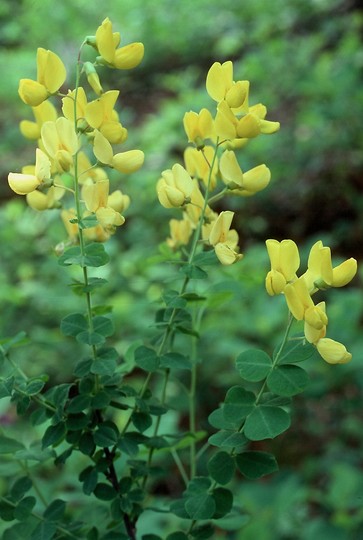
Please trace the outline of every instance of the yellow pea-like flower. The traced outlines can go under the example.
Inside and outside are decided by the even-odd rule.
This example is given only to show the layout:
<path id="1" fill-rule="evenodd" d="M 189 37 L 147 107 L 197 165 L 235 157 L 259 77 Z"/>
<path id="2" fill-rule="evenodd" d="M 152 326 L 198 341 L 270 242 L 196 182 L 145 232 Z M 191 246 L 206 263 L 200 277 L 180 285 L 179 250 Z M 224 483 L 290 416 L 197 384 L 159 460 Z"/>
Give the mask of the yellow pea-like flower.
<path id="1" fill-rule="evenodd" d="M 162 172 L 162 176 L 157 184 L 157 192 L 160 203 L 166 208 L 181 207 L 189 200 L 193 190 L 193 182 L 186 169 L 179 164 L 174 164 L 172 168 Z"/>
<path id="2" fill-rule="evenodd" d="M 319 353 L 326 362 L 330 364 L 344 364 L 350 361 L 352 357 L 351 353 L 348 352 L 346 348 L 343 344 L 329 338 L 324 337 L 317 342 L 316 346 Z"/>
<path id="3" fill-rule="evenodd" d="M 8 182 L 11 189 L 16 193 L 22 195 L 26 195 L 32 192 L 45 181 L 49 180 L 51 176 L 51 164 L 47 155 L 37 147 L 36 152 L 36 163 L 33 173 L 9 173 L 8 178 Z"/>
<path id="4" fill-rule="evenodd" d="M 293 241 L 288 239 L 280 242 L 273 239 L 267 239 L 266 245 L 271 264 L 271 271 L 267 274 L 266 281 L 266 288 L 269 295 L 281 294 L 287 284 L 297 279 L 296 273 L 300 265 L 300 258 L 297 245 Z"/>
<path id="5" fill-rule="evenodd" d="M 204 108 L 198 113 L 191 111 L 187 112 L 184 116 L 183 121 L 184 128 L 188 138 L 188 141 L 193 143 L 199 148 L 204 148 L 204 141 L 207 139 L 211 139 L 215 136 L 214 123 L 212 116 L 209 110 Z"/>
<path id="6" fill-rule="evenodd" d="M 117 69 L 131 69 L 137 66 L 141 61 L 144 55 L 144 45 L 138 41 L 125 46 L 118 48 L 121 40 L 119 32 L 112 32 L 112 24 L 108 16 L 97 29 L 95 37 L 95 43 L 102 60 L 108 65 Z"/>

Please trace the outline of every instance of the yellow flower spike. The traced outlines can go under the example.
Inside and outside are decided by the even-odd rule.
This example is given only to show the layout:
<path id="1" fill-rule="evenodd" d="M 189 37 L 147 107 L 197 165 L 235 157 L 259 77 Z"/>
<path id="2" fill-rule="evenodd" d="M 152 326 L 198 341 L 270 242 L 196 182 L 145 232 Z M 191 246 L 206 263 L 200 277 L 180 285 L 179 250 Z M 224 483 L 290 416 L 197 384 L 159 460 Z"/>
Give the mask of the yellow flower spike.
<path id="1" fill-rule="evenodd" d="M 213 138 L 215 134 L 213 118 L 209 110 L 204 108 L 198 113 L 192 111 L 186 112 L 183 118 L 183 122 L 184 128 L 188 138 L 188 141 L 193 143 L 199 148 L 203 148 L 205 140 Z"/>
<path id="2" fill-rule="evenodd" d="M 329 338 L 324 337 L 317 342 L 316 346 L 319 353 L 326 362 L 330 364 L 344 364 L 349 362 L 353 356 L 349 353 L 344 345 L 340 343 Z"/>
<path id="3" fill-rule="evenodd" d="M 108 65 L 117 69 L 131 69 L 137 66 L 141 61 L 144 55 L 144 47 L 142 43 L 136 42 L 120 48 L 117 48 L 120 43 L 120 35 L 118 32 L 114 33 L 112 31 L 112 24 L 109 18 L 106 18 L 98 28 L 96 32 L 95 43 L 101 57 Z"/>
<path id="4" fill-rule="evenodd" d="M 116 211 L 120 213 L 124 212 L 129 207 L 130 203 L 130 198 L 129 196 L 122 193 L 121 190 L 117 190 L 115 191 L 109 195 L 108 200 L 108 206 L 112 208 Z"/>
<path id="5" fill-rule="evenodd" d="M 192 232 L 192 224 L 189 219 L 185 218 L 181 220 L 172 219 L 169 221 L 170 237 L 166 241 L 167 243 L 172 249 L 177 248 L 182 245 L 187 245 L 191 236 Z"/>
<path id="6" fill-rule="evenodd" d="M 222 211 L 212 225 L 212 227 L 209 236 L 209 242 L 213 247 L 218 243 L 223 243 L 227 241 L 228 235 L 229 230 L 234 216 L 234 212 L 230 211 Z"/>
<path id="7" fill-rule="evenodd" d="M 47 155 L 37 147 L 36 152 L 36 162 L 34 172 L 34 174 L 26 173 L 9 173 L 8 178 L 8 182 L 11 189 L 16 193 L 22 195 L 26 195 L 34 190 L 45 181 L 50 180 L 50 174 L 51 164 Z"/>
<path id="8" fill-rule="evenodd" d="M 300 259 L 297 245 L 291 240 L 283 240 L 282 242 L 272 239 L 267 239 L 266 245 L 271 264 L 271 270 L 272 274 L 268 276 L 266 283 L 267 292 L 270 294 L 279 294 L 283 291 L 286 284 L 297 279 L 296 273 L 300 264 Z"/>
<path id="9" fill-rule="evenodd" d="M 73 156 L 78 152 L 79 144 L 77 134 L 75 133 L 73 123 L 69 120 L 63 117 L 60 117 L 54 122 L 49 121 L 44 123 L 41 130 L 41 137 L 45 150 L 54 161 L 58 170 L 61 172 L 69 170 L 73 164 Z"/>
<path id="10" fill-rule="evenodd" d="M 210 170 L 210 166 L 214 160 L 213 168 L 210 180 L 209 189 L 213 190 L 216 186 L 217 181 L 216 177 L 218 170 L 218 159 L 214 159 L 215 148 L 211 146 L 204 146 L 203 151 L 201 151 L 194 147 L 188 146 L 184 152 L 184 160 L 186 169 L 190 175 L 192 177 L 200 179 L 207 187 Z"/>
<path id="11" fill-rule="evenodd" d="M 187 171 L 179 164 L 174 164 L 172 168 L 162 172 L 162 178 L 158 181 L 157 190 L 159 201 L 164 208 L 170 208 L 183 206 L 187 202 L 191 195 L 193 190 L 193 182 Z"/>

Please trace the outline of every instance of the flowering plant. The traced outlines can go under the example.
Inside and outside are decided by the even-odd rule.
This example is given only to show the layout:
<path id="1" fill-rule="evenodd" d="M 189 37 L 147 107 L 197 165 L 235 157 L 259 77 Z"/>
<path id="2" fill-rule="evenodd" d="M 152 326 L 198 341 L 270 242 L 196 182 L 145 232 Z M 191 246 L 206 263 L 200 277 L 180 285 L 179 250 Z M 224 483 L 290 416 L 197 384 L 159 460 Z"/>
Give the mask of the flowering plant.
<path id="1" fill-rule="evenodd" d="M 317 353 L 329 364 L 346 363 L 352 358 L 345 346 L 326 336 L 328 317 L 324 300 L 314 305 L 313 294 L 331 287 L 342 287 L 351 281 L 358 268 L 354 258 L 333 268 L 330 250 L 319 241 L 312 247 L 306 272 L 297 277 L 300 261 L 298 248 L 292 240 L 266 240 L 271 266 L 265 281 L 268 295 L 284 294 L 290 315 L 285 335 L 272 355 L 260 349 L 242 350 L 236 359 L 236 384 L 229 388 L 223 401 L 209 411 L 208 422 L 198 416 L 196 396 L 203 382 L 198 380 L 198 366 L 204 359 L 199 344 L 202 318 L 207 305 L 208 266 L 242 264 L 238 231 L 232 227 L 234 212 L 227 209 L 217 210 L 221 201 L 226 205 L 229 197 L 251 197 L 269 185 L 271 172 L 264 163 L 244 172 L 239 163 L 239 152 L 253 138 L 278 132 L 280 123 L 266 119 L 268 109 L 262 104 L 250 105 L 250 81 L 235 80 L 232 61 L 213 63 L 206 76 L 206 89 L 216 108 L 186 112 L 183 122 L 188 143 L 182 162 L 162 171 L 156 186 L 158 200 L 165 209 L 175 209 L 180 218 L 172 217 L 164 251 L 177 267 L 178 288 L 165 287 L 155 321 L 155 331 L 151 340 L 133 345 L 125 359 L 110 342 L 111 336 L 122 331 L 114 326 L 110 313 L 101 312 L 94 303 L 94 291 L 102 288 L 107 280 L 93 273 L 110 261 L 106 242 L 126 221 L 124 216 L 130 204 L 129 196 L 113 186 L 107 171 L 112 168 L 121 175 L 129 175 L 143 167 L 144 155 L 140 149 L 119 150 L 129 137 L 115 109 L 119 91 L 104 89 L 97 71 L 98 66 L 125 70 L 135 68 L 142 60 L 144 50 L 141 42 L 120 46 L 120 35 L 107 17 L 94 34 L 83 41 L 77 61 L 75 88 L 62 92 L 68 74 L 62 60 L 52 51 L 37 49 L 37 80 L 21 79 L 19 87 L 20 99 L 33 109 L 35 121 L 22 121 L 20 128 L 24 136 L 37 142 L 34 164 L 8 175 L 9 186 L 36 211 L 57 210 L 64 225 L 64 239 L 55 247 L 60 267 L 74 269 L 77 276 L 71 288 L 85 300 L 79 312 L 67 314 L 60 323 L 61 334 L 83 345 L 84 357 L 74 360 L 74 379 L 60 384 L 48 384 L 46 375 L 31 378 L 11 360 L 12 348 L 22 340 L 22 333 L 2 342 L 0 355 L 12 368 L 1 380 L 0 396 L 11 400 L 34 425 L 44 427 L 38 452 L 39 462 L 52 459 L 55 467 L 67 467 L 75 454 L 79 456 L 80 505 L 84 508 L 102 507 L 102 519 L 95 521 L 89 509 L 82 519 L 76 505 L 66 499 L 46 500 L 36 485 L 37 466 L 30 477 L 20 473 L 0 503 L 0 516 L 11 523 L 5 534 L 36 540 L 79 538 L 96 539 L 184 540 L 209 538 L 232 526 L 233 519 L 241 513 L 230 486 L 237 474 L 253 480 L 278 470 L 274 454 L 255 449 L 254 442 L 277 437 L 290 426 L 291 398 L 308 386 L 308 373 L 298 364 Z M 27 462 L 35 452 L 32 448 L 4 434 L 0 441 L 2 453 Z M 174 420 L 178 409 L 171 398 L 178 386 L 177 396 L 188 401 L 187 428 Z M 145 526 L 150 512 L 163 517 L 155 531 Z M 81 60 L 84 47 L 92 47 L 97 55 L 93 63 Z M 304 335 L 289 336 L 294 321 L 304 321 Z M 144 375 L 141 385 L 133 377 L 135 371 Z M 60 99 L 60 109 L 52 103 Z"/>

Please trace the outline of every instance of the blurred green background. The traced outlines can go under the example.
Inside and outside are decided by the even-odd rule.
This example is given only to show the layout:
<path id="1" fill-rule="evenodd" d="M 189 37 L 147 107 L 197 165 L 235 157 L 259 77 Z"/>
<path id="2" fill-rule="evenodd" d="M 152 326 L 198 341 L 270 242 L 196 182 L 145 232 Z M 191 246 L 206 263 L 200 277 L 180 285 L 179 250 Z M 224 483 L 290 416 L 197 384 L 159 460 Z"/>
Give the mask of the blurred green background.
<path id="1" fill-rule="evenodd" d="M 331 247 L 337 262 L 352 255 L 362 262 L 363 222 L 363 160 L 362 141 L 363 80 L 362 7 L 360 1 L 338 0 L 181 0 L 105 0 L 98 3 L 80 0 L 0 0 L 0 153 L 0 225 L 0 335 L 7 338 L 24 329 L 33 343 L 16 351 L 15 357 L 30 376 L 46 371 L 55 382 L 71 378 L 74 344 L 60 339 L 58 327 L 60 318 L 78 308 L 79 298 L 64 293 L 71 274 L 57 265 L 53 247 L 66 238 L 56 212 L 35 213 L 8 189 L 7 174 L 33 161 L 34 145 L 20 136 L 18 122 L 32 115 L 17 95 L 18 79 L 35 77 L 35 53 L 38 46 L 51 49 L 65 59 L 71 87 L 77 49 L 85 36 L 93 33 L 107 15 L 124 42 L 143 41 L 146 53 L 142 65 L 132 72 L 105 71 L 101 74 L 107 88 L 119 88 L 121 120 L 129 130 L 129 147 L 142 148 L 146 157 L 144 168 L 120 185 L 132 198 L 126 224 L 107 245 L 113 262 L 102 272 L 111 280 L 105 291 L 120 330 L 113 343 L 123 354 L 139 335 L 152 335 L 151 324 L 163 283 L 173 277 L 173 269 L 162 263 L 156 246 L 168 235 L 168 218 L 176 214 L 160 207 L 154 190 L 161 171 L 181 159 L 186 143 L 182 122 L 184 112 L 213 105 L 205 90 L 205 76 L 212 62 L 233 59 L 235 78 L 251 80 L 251 104 L 262 102 L 268 106 L 268 119 L 281 121 L 281 130 L 276 135 L 251 141 L 240 153 L 243 170 L 265 162 L 273 172 L 270 187 L 253 198 L 223 201 L 218 209 L 235 209 L 235 226 L 239 229 L 244 260 L 234 267 L 211 272 L 209 287 L 210 309 L 204 320 L 203 354 L 207 360 L 200 369 L 205 393 L 200 396 L 199 409 L 205 418 L 229 385 L 238 384 L 232 365 L 236 354 L 250 345 L 271 350 L 281 336 L 287 314 L 280 298 L 268 298 L 263 285 L 268 263 L 263 242 L 267 238 L 293 238 L 299 245 L 305 263 L 310 246 L 319 238 Z M 293 429 L 263 449 L 276 451 L 282 473 L 261 483 L 241 482 L 234 487 L 237 501 L 246 510 L 233 530 L 220 538 L 279 540 L 358 540 L 363 537 L 362 322 L 363 318 L 362 269 L 352 284 L 344 289 L 327 292 L 330 337 L 343 341 L 354 355 L 350 365 L 331 367 L 316 359 L 308 367 L 312 383 L 308 391 L 296 399 Z M 12 427 L 13 413 L 4 400 L 0 402 L 1 419 Z M 0 465 L 0 471 L 6 479 L 6 468 Z"/>

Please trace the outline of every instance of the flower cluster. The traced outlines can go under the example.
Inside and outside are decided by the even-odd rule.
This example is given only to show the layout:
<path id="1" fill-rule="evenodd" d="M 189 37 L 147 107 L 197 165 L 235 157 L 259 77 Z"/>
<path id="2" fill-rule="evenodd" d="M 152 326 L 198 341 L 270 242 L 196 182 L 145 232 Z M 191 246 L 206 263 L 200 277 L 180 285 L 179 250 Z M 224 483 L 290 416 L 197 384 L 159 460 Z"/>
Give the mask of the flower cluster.
<path id="1" fill-rule="evenodd" d="M 61 214 L 70 242 L 77 242 L 80 228 L 85 239 L 104 242 L 125 220 L 122 214 L 129 204 L 129 197 L 118 190 L 109 193 L 110 182 L 105 169 L 110 168 L 127 175 L 139 169 L 145 159 L 141 150 L 114 151 L 113 145 L 122 145 L 127 139 L 127 130 L 120 121 L 115 107 L 119 94 L 118 90 L 104 91 L 96 69 L 99 64 L 118 69 L 129 69 L 137 66 L 143 58 L 144 48 L 142 43 L 134 43 L 120 47 L 120 34 L 113 31 L 111 22 L 107 17 L 98 28 L 95 35 L 87 37 L 82 46 L 90 45 L 99 53 L 94 62 L 79 62 L 76 88 L 60 93 L 67 77 L 66 66 L 54 52 L 39 47 L 37 53 L 37 80 L 21 79 L 19 85 L 19 94 L 23 102 L 32 107 L 34 121 L 23 120 L 20 125 L 21 133 L 28 139 L 37 141 L 35 165 L 24 166 L 21 172 L 11 172 L 8 176 L 9 186 L 15 193 L 26 196 L 28 204 L 33 208 L 40 211 L 52 208 L 61 208 Z M 83 75 L 88 89 L 97 95 L 93 98 L 87 96 L 87 87 L 80 86 Z M 72 205 L 66 205 L 64 194 L 73 193 Z M 56 98 L 61 100 L 59 112 L 50 99 Z"/>
<path id="2" fill-rule="evenodd" d="M 328 321 L 325 302 L 314 303 L 312 296 L 318 291 L 333 287 L 341 287 L 349 283 L 357 273 L 357 262 L 353 257 L 333 268 L 330 248 L 323 245 L 322 241 L 317 241 L 311 248 L 308 260 L 308 268 L 300 277 L 296 276 L 300 265 L 300 258 L 297 245 L 291 240 L 280 241 L 269 239 L 266 244 L 271 264 L 271 268 L 266 277 L 266 288 L 269 295 L 284 294 L 290 312 L 297 321 L 304 321 L 304 332 L 306 340 L 314 345 L 324 360 L 330 364 L 347 363 L 352 357 L 343 344 L 326 337 L 326 332 Z"/>
<path id="3" fill-rule="evenodd" d="M 200 112 L 189 111 L 184 115 L 183 124 L 190 145 L 184 151 L 184 166 L 176 164 L 170 169 L 163 171 L 157 186 L 158 199 L 165 208 L 181 208 L 184 212 L 181 220 L 171 219 L 170 224 L 170 236 L 167 240 L 168 245 L 174 249 L 187 244 L 194 232 L 202 241 L 213 247 L 220 262 L 224 265 L 231 265 L 242 258 L 238 248 L 238 232 L 231 228 L 234 212 L 227 210 L 217 213 L 213 211 L 212 204 L 222 199 L 225 195 L 250 196 L 262 190 L 269 184 L 271 176 L 270 171 L 264 163 L 244 172 L 238 161 L 235 151 L 260 134 L 271 134 L 279 130 L 280 124 L 265 119 L 267 111 L 265 106 L 261 104 L 249 106 L 249 81 L 233 81 L 233 65 L 230 60 L 222 64 L 216 61 L 209 70 L 206 79 L 206 91 L 216 104 L 214 112 L 204 107 Z"/>

